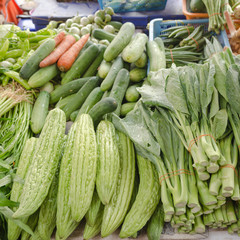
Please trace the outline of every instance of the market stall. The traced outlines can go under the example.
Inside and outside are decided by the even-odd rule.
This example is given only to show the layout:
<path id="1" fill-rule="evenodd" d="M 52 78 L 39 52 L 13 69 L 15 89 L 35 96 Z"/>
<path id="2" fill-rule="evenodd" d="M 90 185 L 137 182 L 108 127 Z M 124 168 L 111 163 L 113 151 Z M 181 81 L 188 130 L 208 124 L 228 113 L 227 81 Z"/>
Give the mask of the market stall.
<path id="1" fill-rule="evenodd" d="M 198 1 L 179 1 L 181 14 L 177 11 L 175 16 L 191 13 L 187 20 L 168 16 L 172 1 L 111 1 L 86 3 L 80 14 L 77 9 L 78 4 L 49 1 L 45 5 L 47 11 L 41 17 L 42 2 L 32 13 L 32 20 L 43 21 L 35 31 L 10 24 L 0 25 L 0 231 L 0 239 L 16 240 L 21 239 L 106 239 L 125 239 L 130 238 L 156 240 L 161 239 L 235 239 L 240 233 L 240 188 L 239 175 L 240 117 L 240 83 L 239 32 L 236 19 L 239 3 L 227 0 L 209 1 L 203 0 L 201 10 Z M 72 10 L 64 11 L 65 15 L 58 19 L 59 7 Z M 207 18 L 200 18 L 197 11 L 203 12 Z M 50 15 L 50 4 L 55 5 Z"/>

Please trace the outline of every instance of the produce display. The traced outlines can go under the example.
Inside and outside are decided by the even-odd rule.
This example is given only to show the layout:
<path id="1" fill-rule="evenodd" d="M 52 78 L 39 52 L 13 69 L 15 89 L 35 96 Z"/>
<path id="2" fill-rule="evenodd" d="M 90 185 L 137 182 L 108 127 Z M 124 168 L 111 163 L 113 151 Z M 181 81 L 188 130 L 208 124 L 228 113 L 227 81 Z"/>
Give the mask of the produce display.
<path id="1" fill-rule="evenodd" d="M 83 226 L 83 239 L 90 239 L 99 234 L 103 238 L 112 234 L 119 228 L 119 238 L 136 237 L 142 229 L 150 240 L 160 239 L 166 221 L 176 232 L 191 234 L 204 233 L 208 227 L 226 229 L 231 234 L 240 232 L 240 214 L 239 210 L 240 192 L 239 182 L 240 110 L 239 92 L 240 58 L 229 48 L 222 46 L 213 32 L 204 32 L 203 26 L 175 26 L 164 30 L 150 42 L 146 33 L 136 32 L 134 23 L 110 21 L 114 11 L 109 7 L 86 17 L 75 16 L 64 23 L 50 22 L 47 27 L 36 32 L 24 31 L 15 26 L 7 25 L 0 26 L 0 79 L 1 83 L 0 92 L 0 239 L 18 240 L 39 239 L 68 239 L 78 226 Z"/>

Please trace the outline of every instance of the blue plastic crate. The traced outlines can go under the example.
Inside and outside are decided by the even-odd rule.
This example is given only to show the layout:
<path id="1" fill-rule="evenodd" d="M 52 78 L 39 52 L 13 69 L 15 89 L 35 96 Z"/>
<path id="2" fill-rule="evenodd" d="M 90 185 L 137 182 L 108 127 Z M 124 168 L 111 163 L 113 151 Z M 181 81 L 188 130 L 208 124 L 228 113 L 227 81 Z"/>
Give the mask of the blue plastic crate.
<path id="1" fill-rule="evenodd" d="M 131 12 L 145 11 L 149 11 L 164 10 L 166 6 L 167 0 L 98 0 L 99 4 L 101 9 L 104 9 L 106 7 L 112 7 L 116 13 Z"/>
<path id="2" fill-rule="evenodd" d="M 196 27 L 200 25 L 204 25 L 204 32 L 206 32 L 208 31 L 208 27 L 209 19 L 203 19 L 185 20 L 165 21 L 159 18 L 160 19 L 155 19 L 151 21 L 150 22 L 149 35 L 149 39 L 152 40 L 160 35 L 163 30 L 174 26 L 183 25 L 191 25 Z M 224 30 L 218 35 L 216 35 L 219 41 L 223 47 L 226 46 L 230 48 L 230 46 L 228 38 L 225 30 Z"/>

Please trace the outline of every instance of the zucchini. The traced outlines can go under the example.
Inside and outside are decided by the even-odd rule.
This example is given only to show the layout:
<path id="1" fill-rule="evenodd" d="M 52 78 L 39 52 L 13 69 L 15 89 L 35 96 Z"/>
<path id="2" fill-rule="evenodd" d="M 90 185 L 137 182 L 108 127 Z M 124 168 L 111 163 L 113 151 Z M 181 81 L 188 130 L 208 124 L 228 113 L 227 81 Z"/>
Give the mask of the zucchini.
<path id="1" fill-rule="evenodd" d="M 161 236 L 164 225 L 164 213 L 163 206 L 161 202 L 160 201 L 157 207 L 147 225 L 147 235 L 149 240 L 157 240 L 161 239 Z"/>
<path id="2" fill-rule="evenodd" d="M 33 88 L 41 87 L 42 86 L 51 80 L 55 77 L 56 77 L 59 72 L 58 68 L 56 64 L 52 64 L 52 65 L 42 68 L 41 68 L 31 76 L 28 82 L 29 85 Z"/>
<path id="3" fill-rule="evenodd" d="M 98 124 L 102 119 L 105 114 L 110 113 L 116 110 L 117 108 L 117 103 L 115 99 L 111 97 L 105 97 L 91 108 L 91 110 L 87 113 L 92 117 L 94 124 L 95 128 L 96 128 Z"/>
<path id="4" fill-rule="evenodd" d="M 121 105 L 121 109 L 120 116 L 125 117 L 129 112 L 133 110 L 136 104 L 136 102 L 132 102 L 128 103 L 125 103 Z"/>
<path id="5" fill-rule="evenodd" d="M 117 57 L 129 43 L 135 31 L 135 27 L 133 23 L 129 22 L 125 22 L 127 23 L 124 23 L 116 36 L 108 46 L 104 54 L 104 59 L 107 61 L 111 61 Z"/>
<path id="6" fill-rule="evenodd" d="M 63 78 L 61 82 L 63 84 L 65 84 L 73 80 L 82 76 L 83 74 L 88 68 L 94 60 L 96 57 L 98 53 L 98 49 L 97 45 L 92 45 L 86 49 L 75 61 L 72 66 L 66 73 Z"/>
<path id="7" fill-rule="evenodd" d="M 113 26 L 116 30 L 120 30 L 120 28 L 121 28 L 123 24 L 121 22 L 117 21 L 112 21 L 108 22 L 108 24 L 109 25 Z"/>
<path id="8" fill-rule="evenodd" d="M 28 80 L 39 68 L 39 63 L 53 51 L 55 47 L 55 40 L 53 39 L 48 39 L 37 48 L 37 49 L 28 59 L 23 65 L 19 73 L 20 77 Z"/>
<path id="9" fill-rule="evenodd" d="M 67 103 L 68 104 L 71 100 L 72 102 L 72 100 L 76 95 L 76 93 L 73 94 L 59 100 L 55 106 L 57 108 L 63 109 L 64 105 L 65 107 Z"/>
<path id="10" fill-rule="evenodd" d="M 99 50 L 98 54 L 96 58 L 85 73 L 84 73 L 83 77 L 86 77 L 95 76 L 98 70 L 97 70 L 101 63 L 103 59 L 103 55 L 106 49 L 106 46 L 104 45 L 99 45 Z"/>
<path id="11" fill-rule="evenodd" d="M 120 56 L 116 58 L 116 59 L 113 63 L 105 79 L 102 81 L 101 86 L 101 90 L 104 91 L 111 89 L 112 86 L 119 71 L 123 68 L 124 64 L 121 56 Z"/>
<path id="12" fill-rule="evenodd" d="M 48 92 L 44 91 L 43 91 L 41 92 L 40 92 L 34 104 L 31 116 L 30 125 L 32 131 L 36 134 L 40 133 L 44 125 L 48 112 L 50 95 Z"/>
<path id="13" fill-rule="evenodd" d="M 65 146 L 60 167 L 59 180 L 58 192 L 57 197 L 57 206 L 56 235 L 56 239 L 60 239 L 63 240 L 67 239 L 70 234 L 75 230 L 79 223 L 72 219 L 71 210 L 69 203 L 70 184 L 71 178 L 72 169 L 73 153 L 74 143 L 73 139 L 75 138 L 77 124 L 73 124 L 70 129 L 67 136 L 67 140 Z"/>
<path id="14" fill-rule="evenodd" d="M 108 204 L 104 207 L 103 222 L 102 220 L 101 235 L 102 237 L 106 237 L 112 233 L 120 226 L 123 221 L 125 216 L 127 213 L 131 198 L 133 190 L 135 177 L 135 155 L 133 143 L 131 141 L 126 135 L 120 132 L 117 132 L 118 138 L 118 147 L 120 158 L 120 171 L 119 171 L 117 184 L 114 191 L 113 196 Z"/>
<path id="15" fill-rule="evenodd" d="M 28 219 L 27 224 L 32 230 L 34 232 L 38 222 L 39 214 L 39 210 L 36 211 L 36 212 L 31 215 Z M 21 236 L 21 240 L 28 240 L 31 236 L 31 235 L 23 230 L 22 231 Z"/>
<path id="16" fill-rule="evenodd" d="M 94 238 L 94 237 L 100 233 L 101 229 L 102 220 L 103 210 L 101 211 L 99 211 L 95 224 L 92 226 L 91 226 L 87 223 L 86 223 L 83 234 L 83 239 L 87 239 L 86 240 Z"/>
<path id="17" fill-rule="evenodd" d="M 98 102 L 100 101 L 103 95 L 103 93 L 100 88 L 101 87 L 98 87 L 94 89 L 93 90 L 88 96 L 84 102 L 80 110 L 77 110 L 72 113 L 70 117 L 72 121 L 76 121 L 74 120 L 82 114 L 87 113 L 88 113 L 93 106 Z"/>
<path id="18" fill-rule="evenodd" d="M 140 97 L 140 95 L 138 91 L 137 92 L 137 88 L 141 86 L 143 84 L 139 83 L 141 84 L 134 84 L 128 87 L 128 89 L 126 91 L 125 97 L 126 101 L 131 102 L 136 102 Z"/>
<path id="19" fill-rule="evenodd" d="M 85 216 L 87 223 L 89 226 L 93 227 L 98 219 L 99 212 L 101 211 L 103 213 L 104 206 L 103 205 L 98 195 L 96 190 L 95 189 L 93 196 L 90 207 L 88 211 Z"/>
<path id="20" fill-rule="evenodd" d="M 67 120 L 69 119 L 71 113 L 80 108 L 89 94 L 90 94 L 93 89 L 98 86 L 100 82 L 100 78 L 92 77 L 94 78 L 90 78 L 84 85 L 76 94 L 74 98 L 63 108 L 64 113 L 65 112 Z"/>
<path id="21" fill-rule="evenodd" d="M 111 68 L 112 64 L 111 62 L 107 62 L 104 60 L 103 60 L 99 67 L 98 72 L 99 77 L 103 79 L 106 77 Z"/>
<path id="22" fill-rule="evenodd" d="M 141 68 L 135 68 L 131 70 L 130 73 L 130 81 L 131 81 L 136 83 L 142 81 L 146 76 L 147 78 L 147 69 Z"/>
<path id="23" fill-rule="evenodd" d="M 63 139 L 65 134 L 66 118 L 64 112 L 57 108 L 50 111 L 47 117 L 43 128 L 37 143 L 35 152 L 33 156 L 33 161 L 30 168 L 25 181 L 19 207 L 13 215 L 14 218 L 27 217 L 34 213 L 41 205 L 47 195 L 52 181 L 56 172 L 60 156 L 63 143 Z"/>
<path id="24" fill-rule="evenodd" d="M 125 69 L 121 69 L 118 74 L 112 88 L 110 93 L 110 97 L 114 98 L 117 102 L 118 106 L 114 113 L 119 116 L 120 115 L 121 107 L 122 102 L 126 92 L 127 88 L 129 84 L 129 74 L 128 70 Z"/>
<path id="25" fill-rule="evenodd" d="M 104 205 L 109 204 L 114 192 L 117 183 L 120 165 L 120 159 L 116 136 L 115 127 L 110 121 L 102 120 L 98 125 L 96 134 L 97 136 L 98 161 L 96 183 L 96 187 L 99 197 L 101 201 Z"/>
<path id="26" fill-rule="evenodd" d="M 23 181 L 26 177 L 29 168 L 33 159 L 33 156 L 36 146 L 37 139 L 33 137 L 29 139 L 26 142 L 19 160 L 19 164 L 16 172 L 16 176 Z M 12 187 L 10 199 L 12 201 L 19 202 L 22 193 L 24 182 L 22 182 L 14 181 Z M 17 240 L 21 233 L 22 229 L 12 221 L 9 218 L 8 223 L 8 239 L 11 240 Z M 27 223 L 28 218 L 24 218 L 20 220 L 23 221 L 21 222 Z M 13 208 L 14 211 L 16 211 L 16 208 Z"/>
<path id="27" fill-rule="evenodd" d="M 80 222 L 87 212 L 90 206 L 94 190 L 95 184 L 97 161 L 97 146 L 95 133 L 92 118 L 87 114 L 81 114 L 75 123 L 76 127 L 76 131 L 73 140 L 75 143 L 72 149 L 73 155 L 72 168 L 70 186 L 71 212 L 72 216 L 75 221 Z"/>
<path id="28" fill-rule="evenodd" d="M 137 33 L 132 39 L 130 43 L 125 47 L 122 53 L 122 57 L 125 62 L 132 63 L 136 62 L 141 56 L 143 53 L 145 49 L 146 43 L 148 42 L 148 38 L 146 34 L 142 33 Z"/>
<path id="29" fill-rule="evenodd" d="M 110 42 L 114 39 L 116 35 L 106 31 L 102 29 L 95 29 L 94 31 L 93 29 L 92 36 L 95 38 L 99 40 L 108 40 Z"/>
<path id="30" fill-rule="evenodd" d="M 148 60 L 146 52 L 144 51 L 139 59 L 135 62 L 135 66 L 139 68 L 143 68 L 147 66 Z"/>
<path id="31" fill-rule="evenodd" d="M 50 188 L 48 194 L 40 208 L 39 213 L 38 225 L 35 231 L 37 231 L 40 237 L 40 239 L 44 240 L 48 240 L 50 239 L 54 229 L 56 225 L 56 221 L 57 203 L 58 182 L 59 174 L 59 166 L 54 177 Z"/>
<path id="32" fill-rule="evenodd" d="M 156 208 L 159 202 L 160 198 L 160 185 L 158 179 L 158 175 L 154 165 L 148 160 L 144 158 L 137 154 L 137 161 L 139 173 L 140 181 L 138 192 L 136 199 L 130 210 L 124 220 L 119 236 L 122 238 L 130 237 L 131 236 L 138 231 L 145 225 L 152 215 Z"/>
<path id="33" fill-rule="evenodd" d="M 147 52 L 149 59 L 150 64 L 149 69 L 149 71 L 156 71 L 160 70 L 163 66 L 166 66 L 166 61 L 162 61 L 163 53 L 163 51 L 161 51 L 157 43 L 158 42 L 153 41 L 149 41 L 147 44 Z"/>
<path id="34" fill-rule="evenodd" d="M 51 93 L 54 89 L 53 83 L 49 82 L 47 82 L 47 83 L 43 85 L 40 89 L 40 91 L 48 91 L 46 92 Z"/>
<path id="35" fill-rule="evenodd" d="M 89 77 L 86 78 L 82 78 L 74 80 L 66 84 L 62 85 L 61 85 L 54 90 L 50 95 L 50 103 L 52 104 L 57 102 L 62 98 L 68 97 L 67 96 L 78 92 L 81 87 L 91 78 Z"/>

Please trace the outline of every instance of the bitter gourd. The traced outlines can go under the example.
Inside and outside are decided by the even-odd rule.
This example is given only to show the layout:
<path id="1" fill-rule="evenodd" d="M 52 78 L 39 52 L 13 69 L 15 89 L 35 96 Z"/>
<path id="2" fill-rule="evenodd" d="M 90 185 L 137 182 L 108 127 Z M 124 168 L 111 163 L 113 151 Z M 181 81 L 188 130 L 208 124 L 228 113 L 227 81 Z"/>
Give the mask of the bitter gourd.
<path id="1" fill-rule="evenodd" d="M 77 120 L 74 124 L 77 125 L 77 129 L 76 133 L 74 137 L 74 142 L 72 166 L 72 171 L 70 185 L 70 199 L 71 211 L 73 219 L 78 222 L 84 217 L 90 206 L 95 186 L 96 173 L 97 163 L 97 149 L 96 136 L 92 119 L 89 114 L 81 114 Z"/>
<path id="2" fill-rule="evenodd" d="M 96 190 L 95 189 L 93 196 L 91 204 L 89 209 L 85 216 L 86 220 L 88 225 L 93 227 L 94 226 L 98 216 L 98 212 L 101 211 L 103 211 L 104 206 L 103 205 L 101 202 L 101 201 L 98 195 Z"/>
<path id="3" fill-rule="evenodd" d="M 133 144 L 129 138 L 124 134 L 120 132 L 117 132 L 118 140 L 118 146 L 120 157 L 120 171 L 119 171 L 117 184 L 112 197 L 109 203 L 104 208 L 103 220 L 101 229 L 101 233 L 102 237 L 106 237 L 115 231 L 120 225 L 124 219 L 128 209 L 133 191 L 135 175 L 135 154 Z"/>
<path id="4" fill-rule="evenodd" d="M 70 183 L 72 168 L 73 151 L 72 150 L 74 146 L 74 137 L 76 133 L 77 129 L 77 125 L 73 124 L 70 129 L 68 133 L 63 155 L 60 167 L 59 180 L 58 192 L 57 197 L 57 212 L 56 229 L 57 227 L 56 235 L 56 239 L 58 239 L 65 240 L 74 230 L 78 225 L 79 223 L 72 219 L 71 210 L 69 201 Z"/>
<path id="5" fill-rule="evenodd" d="M 33 137 L 26 141 L 25 145 L 19 160 L 19 164 L 16 172 L 16 176 L 23 181 L 23 182 L 15 181 L 14 181 L 11 192 L 10 200 L 13 201 L 18 202 L 22 193 L 25 178 L 27 174 L 27 172 L 31 164 L 35 148 L 37 139 Z M 8 239 L 11 240 L 17 240 L 21 233 L 22 229 L 12 221 L 8 219 Z M 27 223 L 28 218 L 24 218 L 23 217 L 22 222 Z M 16 207 L 12 210 L 16 211 Z"/>
<path id="6" fill-rule="evenodd" d="M 40 207 L 47 195 L 51 184 L 57 170 L 58 164 L 62 149 L 66 123 L 66 117 L 63 111 L 57 108 L 50 111 L 48 115 L 40 136 L 37 142 L 36 147 L 31 166 L 28 171 L 24 185 L 22 194 L 20 200 L 20 205 L 16 212 L 13 215 L 14 218 L 26 217 L 30 215 L 36 211 Z"/>
<path id="7" fill-rule="evenodd" d="M 144 158 L 137 154 L 137 162 L 139 171 L 139 175 L 140 181 L 138 193 L 135 201 L 132 207 L 125 218 L 119 236 L 122 238 L 128 237 L 132 235 L 138 231 L 143 228 L 143 227 L 147 222 L 150 218 L 155 210 L 159 202 L 160 198 L 160 185 L 158 179 L 157 172 L 154 165 L 148 160 Z"/>
<path id="8" fill-rule="evenodd" d="M 102 120 L 99 124 L 97 128 L 97 136 L 98 158 L 97 174 L 96 181 L 96 186 L 98 194 L 100 199 L 104 205 L 108 204 L 110 201 L 117 183 L 118 176 L 120 165 L 120 158 L 116 139 L 116 135 L 114 125 L 110 121 Z"/>

